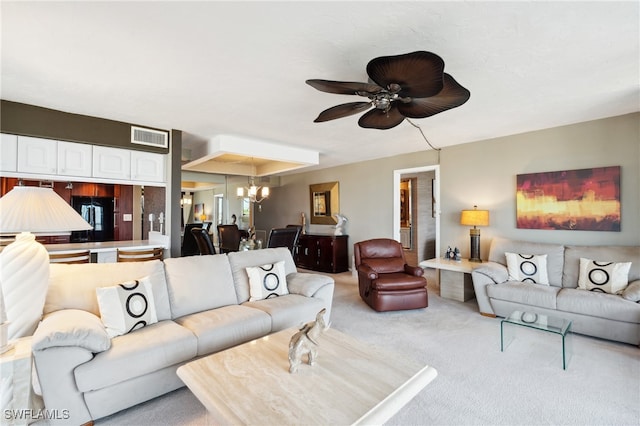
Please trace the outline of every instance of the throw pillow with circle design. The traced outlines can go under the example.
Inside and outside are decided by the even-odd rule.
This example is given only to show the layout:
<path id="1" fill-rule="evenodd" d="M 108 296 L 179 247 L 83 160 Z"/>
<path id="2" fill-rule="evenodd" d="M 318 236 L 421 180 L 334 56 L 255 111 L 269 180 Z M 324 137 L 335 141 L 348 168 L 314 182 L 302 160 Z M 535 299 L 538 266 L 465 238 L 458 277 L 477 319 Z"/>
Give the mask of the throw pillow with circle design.
<path id="1" fill-rule="evenodd" d="M 628 284 L 628 275 L 632 262 L 595 261 L 587 258 L 580 258 L 580 265 L 578 283 L 578 287 L 581 289 L 611 294 L 621 294 Z"/>
<path id="2" fill-rule="evenodd" d="M 266 299 L 283 295 L 289 294 L 286 281 L 286 277 L 284 261 L 253 267 L 247 267 L 246 270 L 249 278 L 250 290 L 250 301 L 254 301 Z"/>
<path id="3" fill-rule="evenodd" d="M 507 267 L 509 275 L 509 280 L 545 285 L 549 285 L 547 269 L 547 254 L 541 255 L 520 254 L 505 252 L 507 263 Z"/>
<path id="4" fill-rule="evenodd" d="M 96 290 L 101 319 L 109 336 L 114 337 L 128 333 L 154 323 L 158 322 L 151 284 L 149 277 L 145 277 L 138 280 L 128 281 L 115 286 L 98 288 Z"/>

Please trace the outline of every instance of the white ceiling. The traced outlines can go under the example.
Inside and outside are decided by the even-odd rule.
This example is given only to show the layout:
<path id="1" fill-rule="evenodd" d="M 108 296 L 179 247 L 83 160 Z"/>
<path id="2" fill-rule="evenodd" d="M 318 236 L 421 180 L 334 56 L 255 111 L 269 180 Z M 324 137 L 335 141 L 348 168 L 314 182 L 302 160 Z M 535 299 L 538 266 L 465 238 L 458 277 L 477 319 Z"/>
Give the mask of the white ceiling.
<path id="1" fill-rule="evenodd" d="M 348 81 L 367 81 L 366 64 L 375 57 L 427 50 L 438 54 L 445 60 L 445 70 L 472 93 L 468 103 L 430 118 L 416 120 L 433 145 L 441 147 L 640 111 L 640 35 L 639 2 L 353 2 L 1 2 L 1 99 L 165 129 L 185 130 L 188 147 L 224 133 L 320 151 L 320 164 L 313 169 L 428 149 L 418 130 L 405 122 L 390 131 L 358 128 L 357 115 L 323 123 L 312 123 L 317 114 L 328 107 L 362 98 L 319 92 L 304 83 L 308 78 Z"/>

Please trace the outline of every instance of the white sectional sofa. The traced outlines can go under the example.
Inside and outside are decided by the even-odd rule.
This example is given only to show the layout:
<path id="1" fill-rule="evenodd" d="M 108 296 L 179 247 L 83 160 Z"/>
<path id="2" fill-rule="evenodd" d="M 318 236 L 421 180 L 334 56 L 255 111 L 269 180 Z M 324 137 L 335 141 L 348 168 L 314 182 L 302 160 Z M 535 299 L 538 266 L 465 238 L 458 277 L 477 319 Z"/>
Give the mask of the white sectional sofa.
<path id="1" fill-rule="evenodd" d="M 578 333 L 636 345 L 640 345 L 640 246 L 578 246 L 518 241 L 496 237 L 492 239 L 488 260 L 472 270 L 472 276 L 474 288 L 480 312 L 484 315 L 506 317 L 516 310 L 562 317 L 572 321 L 572 331 Z M 626 278 L 628 285 L 620 294 L 608 294 L 579 288 L 580 258 L 610 262 L 632 262 Z M 546 255 L 546 265 L 549 285 L 544 285 L 511 279 L 508 270 L 505 252 L 530 255 Z"/>
<path id="2" fill-rule="evenodd" d="M 325 320 L 329 322 L 334 288 L 333 278 L 321 274 L 298 273 L 290 253 L 285 247 L 209 256 L 199 256 L 130 263 L 64 265 L 60 264 L 51 265 L 50 283 L 44 310 L 44 316 L 33 337 L 34 361 L 46 409 L 67 413 L 60 422 L 77 425 L 87 423 L 184 386 L 176 374 L 176 369 L 186 362 L 263 336 L 290 327 L 295 327 L 312 320 L 321 309 L 326 309 Z M 151 284 L 157 322 L 113 338 L 109 337 L 101 318 L 95 290 L 143 278 Z M 250 286 L 246 267 L 272 264 L 283 260 L 289 294 L 250 302 Z"/>

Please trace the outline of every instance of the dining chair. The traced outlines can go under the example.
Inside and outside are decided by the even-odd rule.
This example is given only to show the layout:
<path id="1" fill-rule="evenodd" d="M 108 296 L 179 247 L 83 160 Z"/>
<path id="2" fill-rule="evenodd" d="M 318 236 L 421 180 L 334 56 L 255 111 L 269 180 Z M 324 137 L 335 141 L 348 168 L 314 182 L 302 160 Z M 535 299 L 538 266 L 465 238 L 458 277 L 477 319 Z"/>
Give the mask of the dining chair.
<path id="1" fill-rule="evenodd" d="M 75 251 L 53 252 L 49 252 L 50 263 L 63 263 L 70 264 L 91 263 L 91 255 L 90 250 L 73 250 Z"/>
<path id="2" fill-rule="evenodd" d="M 239 251 L 239 247 L 242 234 L 237 225 L 231 224 L 225 225 L 217 225 L 219 242 L 220 253 L 224 253 L 235 252 Z"/>
<path id="3" fill-rule="evenodd" d="M 191 229 L 191 232 L 197 244 L 199 251 L 199 255 L 211 255 L 216 254 L 216 252 L 208 232 L 206 231 L 208 230 L 198 227 Z"/>
<path id="4" fill-rule="evenodd" d="M 184 230 L 182 241 L 181 252 L 181 257 L 188 256 L 198 255 L 199 251 L 197 243 L 191 230 L 195 228 L 203 228 L 203 223 L 189 223 L 185 225 Z"/>
<path id="5" fill-rule="evenodd" d="M 163 247 L 157 247 L 155 248 L 140 250 L 135 250 L 117 249 L 117 262 L 132 262 L 153 260 L 157 259 L 162 260 L 163 258 Z"/>
<path id="6" fill-rule="evenodd" d="M 285 228 L 275 228 L 271 230 L 269 236 L 267 244 L 267 248 L 282 247 L 287 247 L 290 251 L 293 254 L 299 238 L 300 230 L 298 227 L 287 227 Z"/>

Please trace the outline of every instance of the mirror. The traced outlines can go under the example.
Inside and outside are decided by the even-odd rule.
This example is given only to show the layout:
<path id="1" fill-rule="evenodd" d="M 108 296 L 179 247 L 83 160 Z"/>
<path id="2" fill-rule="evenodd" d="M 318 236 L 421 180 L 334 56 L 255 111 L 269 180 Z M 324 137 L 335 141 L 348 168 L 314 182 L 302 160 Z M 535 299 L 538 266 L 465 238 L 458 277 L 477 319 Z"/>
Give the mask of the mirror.
<path id="1" fill-rule="evenodd" d="M 337 224 L 337 220 L 333 218 L 333 214 L 339 213 L 339 182 L 329 182 L 327 183 L 316 184 L 310 185 L 310 200 L 311 224 L 322 224 L 333 225 Z"/>

